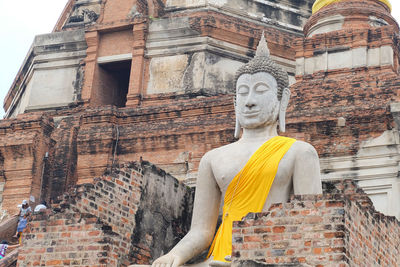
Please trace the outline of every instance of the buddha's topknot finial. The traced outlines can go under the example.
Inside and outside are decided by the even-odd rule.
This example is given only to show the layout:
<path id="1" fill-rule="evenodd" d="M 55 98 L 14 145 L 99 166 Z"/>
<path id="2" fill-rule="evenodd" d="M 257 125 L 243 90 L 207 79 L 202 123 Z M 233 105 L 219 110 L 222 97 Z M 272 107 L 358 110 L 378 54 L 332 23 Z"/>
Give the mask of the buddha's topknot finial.
<path id="1" fill-rule="evenodd" d="M 240 68 L 239 69 L 236 74 L 235 85 L 240 75 L 245 74 L 252 74 L 260 72 L 265 72 L 270 74 L 276 79 L 278 86 L 278 99 L 281 99 L 283 89 L 287 87 L 289 83 L 288 80 L 288 76 L 287 72 L 280 68 L 270 57 L 270 52 L 263 32 L 255 54 L 254 58 Z"/>
<path id="2" fill-rule="evenodd" d="M 256 54 L 255 56 L 258 57 L 270 57 L 270 53 L 265 37 L 264 31 L 263 30 L 261 38 L 257 47 Z"/>

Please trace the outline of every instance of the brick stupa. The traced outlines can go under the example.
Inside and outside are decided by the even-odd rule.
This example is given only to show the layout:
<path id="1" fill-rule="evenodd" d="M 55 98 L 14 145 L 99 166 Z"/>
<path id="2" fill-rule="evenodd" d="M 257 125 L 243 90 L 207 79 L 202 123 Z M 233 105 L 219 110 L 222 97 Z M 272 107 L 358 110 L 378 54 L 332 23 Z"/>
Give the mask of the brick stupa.
<path id="1" fill-rule="evenodd" d="M 0 121 L 0 179 L 1 209 L 5 215 L 15 214 L 22 199 L 52 202 L 51 208 L 33 218 L 23 238 L 23 246 L 14 254 L 18 266 L 126 266 L 130 264 L 147 264 L 170 249 L 187 232 L 190 222 L 192 200 L 199 160 L 209 150 L 234 141 L 233 77 L 237 69 L 252 57 L 261 32 L 265 31 L 273 59 L 289 73 L 292 94 L 287 115 L 286 135 L 315 145 L 321 159 L 321 173 L 325 186 L 324 196 L 293 196 L 289 203 L 275 205 L 269 213 L 252 215 L 237 223 L 234 232 L 234 264 L 245 266 L 260 266 L 268 264 L 342 266 L 392 265 L 399 262 L 399 223 L 393 216 L 400 218 L 399 145 L 400 99 L 399 58 L 399 28 L 384 0 L 348 0 L 336 1 L 311 14 L 313 0 L 251 1 L 201 1 L 178 0 L 142 1 L 69 0 L 52 33 L 37 36 L 4 102 L 5 119 Z"/>

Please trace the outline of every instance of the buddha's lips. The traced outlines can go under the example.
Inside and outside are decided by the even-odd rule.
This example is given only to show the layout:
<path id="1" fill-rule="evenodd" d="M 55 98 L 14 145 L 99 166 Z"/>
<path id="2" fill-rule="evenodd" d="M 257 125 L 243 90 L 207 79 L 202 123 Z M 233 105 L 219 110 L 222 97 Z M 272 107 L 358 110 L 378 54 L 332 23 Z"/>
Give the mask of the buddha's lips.
<path id="1" fill-rule="evenodd" d="M 253 111 L 251 112 L 242 112 L 242 115 L 248 117 L 257 115 L 261 112 L 259 111 Z"/>

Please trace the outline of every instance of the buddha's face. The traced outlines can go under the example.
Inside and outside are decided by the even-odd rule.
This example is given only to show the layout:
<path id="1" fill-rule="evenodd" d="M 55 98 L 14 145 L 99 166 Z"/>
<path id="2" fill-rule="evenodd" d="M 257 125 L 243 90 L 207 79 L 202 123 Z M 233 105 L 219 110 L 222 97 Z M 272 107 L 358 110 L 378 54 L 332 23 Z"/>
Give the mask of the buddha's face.
<path id="1" fill-rule="evenodd" d="M 236 115 L 242 128 L 256 128 L 266 126 L 266 125 L 276 123 L 279 110 L 279 101 L 277 95 L 277 82 L 273 76 L 265 72 L 260 72 L 253 74 L 244 74 L 239 77 L 236 84 Z"/>

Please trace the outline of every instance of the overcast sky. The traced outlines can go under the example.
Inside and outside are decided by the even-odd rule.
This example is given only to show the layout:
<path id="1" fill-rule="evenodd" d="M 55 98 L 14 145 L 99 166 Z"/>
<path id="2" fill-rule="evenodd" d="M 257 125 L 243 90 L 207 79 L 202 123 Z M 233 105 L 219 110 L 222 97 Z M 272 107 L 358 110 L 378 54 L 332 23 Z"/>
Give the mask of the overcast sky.
<path id="1" fill-rule="evenodd" d="M 0 0 L 0 104 L 0 118 L 4 116 L 3 105 L 3 101 L 33 41 L 35 35 L 47 33 L 51 32 L 68 0 Z M 396 0 L 391 0 L 393 8 L 392 15 L 400 22 L 400 1 Z"/>

